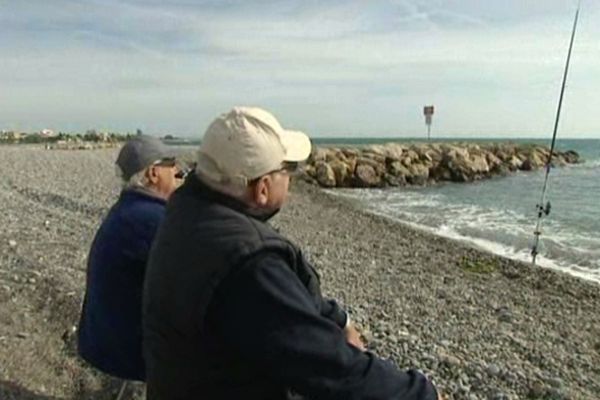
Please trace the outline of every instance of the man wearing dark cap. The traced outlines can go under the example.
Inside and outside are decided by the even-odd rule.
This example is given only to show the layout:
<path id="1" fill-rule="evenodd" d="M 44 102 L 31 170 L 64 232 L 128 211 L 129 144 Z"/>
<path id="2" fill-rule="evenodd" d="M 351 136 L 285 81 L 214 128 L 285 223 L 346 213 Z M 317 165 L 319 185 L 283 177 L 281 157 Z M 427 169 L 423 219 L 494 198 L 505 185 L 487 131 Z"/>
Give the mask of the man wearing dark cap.
<path id="1" fill-rule="evenodd" d="M 160 222 L 164 215 L 166 202 L 181 180 L 177 177 L 178 169 L 173 152 L 158 139 L 150 136 L 139 135 L 132 138 L 121 149 L 116 162 L 117 170 L 123 181 L 123 188 L 118 200 L 112 207 L 96 234 L 88 258 L 86 290 L 78 333 L 78 353 L 94 367 L 112 376 L 126 380 L 145 381 L 145 371 L 141 345 L 142 337 L 141 322 L 142 290 L 149 250 Z"/>
<path id="2" fill-rule="evenodd" d="M 296 245 L 269 226 L 267 222 L 282 206 L 287 197 L 290 175 L 298 164 L 309 156 L 311 149 L 310 139 L 303 133 L 283 129 L 273 115 L 260 108 L 238 107 L 218 117 L 206 130 L 198 156 L 196 170 L 170 200 L 165 218 L 152 248 L 145 282 L 143 307 L 144 351 L 147 367 L 147 394 L 149 400 L 235 399 L 254 400 L 284 400 L 298 397 L 326 400 L 436 400 L 437 392 L 431 382 L 418 371 L 401 371 L 394 365 L 365 350 L 346 314 L 336 302 L 322 297 L 317 273 Z"/>

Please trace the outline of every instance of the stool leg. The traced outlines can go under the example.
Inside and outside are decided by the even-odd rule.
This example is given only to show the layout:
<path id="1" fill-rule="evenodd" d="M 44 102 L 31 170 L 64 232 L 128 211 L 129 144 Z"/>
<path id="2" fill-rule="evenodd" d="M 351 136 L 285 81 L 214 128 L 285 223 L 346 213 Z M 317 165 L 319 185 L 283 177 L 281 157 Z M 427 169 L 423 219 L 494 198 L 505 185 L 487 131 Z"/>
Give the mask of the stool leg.
<path id="1" fill-rule="evenodd" d="M 123 395 L 125 392 L 127 384 L 127 381 L 124 381 L 123 384 L 122 384 L 117 397 L 116 396 L 116 400 L 121 400 Z"/>

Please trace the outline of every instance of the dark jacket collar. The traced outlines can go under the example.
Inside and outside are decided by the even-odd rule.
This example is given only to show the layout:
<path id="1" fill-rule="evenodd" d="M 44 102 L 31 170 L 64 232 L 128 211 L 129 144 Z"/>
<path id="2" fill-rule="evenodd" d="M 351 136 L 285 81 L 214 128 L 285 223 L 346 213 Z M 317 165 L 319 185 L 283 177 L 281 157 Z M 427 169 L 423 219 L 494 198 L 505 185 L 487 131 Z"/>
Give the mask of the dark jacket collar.
<path id="1" fill-rule="evenodd" d="M 162 205 L 166 205 L 166 200 L 154 194 L 148 190 L 141 189 L 135 188 L 126 188 L 121 191 L 120 196 L 120 200 L 130 200 L 139 199 L 154 202 Z"/>
<path id="2" fill-rule="evenodd" d="M 265 222 L 274 216 L 280 210 L 270 211 L 266 211 L 248 206 L 247 204 L 239 200 L 212 188 L 197 177 L 196 173 L 190 173 L 187 178 L 183 186 L 182 190 L 194 193 L 208 200 L 232 209 L 243 214 L 259 220 Z"/>

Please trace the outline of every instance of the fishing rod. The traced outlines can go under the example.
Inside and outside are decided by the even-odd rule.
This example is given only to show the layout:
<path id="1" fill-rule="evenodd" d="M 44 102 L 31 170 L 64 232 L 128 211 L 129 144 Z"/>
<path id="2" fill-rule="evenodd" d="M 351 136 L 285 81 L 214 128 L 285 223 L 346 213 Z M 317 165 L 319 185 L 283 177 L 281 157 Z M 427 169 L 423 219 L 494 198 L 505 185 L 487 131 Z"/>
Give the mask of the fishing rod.
<path id="1" fill-rule="evenodd" d="M 558 128 L 563 100 L 566 84 L 574 40 L 580 11 L 581 1 L 580 1 L 577 7 L 570 42 L 562 83 L 558 105 L 549 155 L 545 167 L 546 171 L 540 201 L 536 206 L 538 213 L 536 227 L 534 233 L 534 241 L 531 252 L 532 260 L 532 264 L 535 265 L 537 255 L 539 254 L 538 249 L 541 233 L 541 225 L 543 217 L 549 215 L 551 207 L 550 201 L 546 202 L 546 194 L 548 183 L 549 174 L 551 169 L 552 156 L 553 156 Z"/>

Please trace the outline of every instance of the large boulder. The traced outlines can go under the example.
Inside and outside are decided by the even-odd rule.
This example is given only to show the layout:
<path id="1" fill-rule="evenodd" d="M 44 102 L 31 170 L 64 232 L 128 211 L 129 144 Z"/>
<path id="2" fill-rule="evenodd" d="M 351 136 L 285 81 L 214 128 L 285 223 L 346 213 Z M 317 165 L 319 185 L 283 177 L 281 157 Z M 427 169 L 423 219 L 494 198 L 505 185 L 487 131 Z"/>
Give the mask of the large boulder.
<path id="1" fill-rule="evenodd" d="M 428 145 L 422 144 L 417 144 L 419 145 L 415 145 L 411 146 L 410 150 L 414 151 L 418 156 L 418 159 L 422 162 L 427 162 L 431 163 L 432 162 L 432 158 L 431 154 L 435 153 L 434 152 Z"/>
<path id="2" fill-rule="evenodd" d="M 326 159 L 328 151 L 327 149 L 313 146 L 308 160 L 306 161 L 309 163 L 313 163 L 322 162 L 326 161 Z"/>
<path id="3" fill-rule="evenodd" d="M 337 187 L 347 187 L 351 186 L 352 176 L 353 169 L 346 163 L 340 160 L 335 160 L 328 164 L 334 172 L 335 182 Z"/>
<path id="4" fill-rule="evenodd" d="M 386 159 L 384 158 L 379 158 L 382 156 L 377 156 L 377 159 L 368 157 L 360 157 L 356 159 L 356 166 L 355 168 L 362 164 L 365 164 L 370 166 L 376 171 L 378 175 L 381 175 L 384 171 L 385 173 L 386 165 Z"/>
<path id="5" fill-rule="evenodd" d="M 466 149 L 455 147 L 457 146 L 450 146 L 445 148 L 440 162 L 436 168 L 432 169 L 432 177 L 436 180 L 448 180 L 462 182 L 469 181 L 470 177 L 468 164 L 469 154 Z"/>
<path id="6" fill-rule="evenodd" d="M 535 152 L 531 152 L 529 156 L 523 161 L 520 168 L 523 170 L 527 171 L 539 169 L 545 165 L 545 163 L 542 159 L 539 153 L 534 151 Z"/>
<path id="7" fill-rule="evenodd" d="M 544 162 L 547 161 L 548 158 L 550 154 L 550 152 L 549 148 L 544 147 L 540 146 L 537 146 L 534 150 Z"/>
<path id="8" fill-rule="evenodd" d="M 371 165 L 367 163 L 359 163 L 356 167 L 354 176 L 357 187 L 378 187 L 382 185 L 382 180 L 376 169 Z"/>
<path id="9" fill-rule="evenodd" d="M 516 152 L 516 148 L 514 145 L 510 144 L 497 144 L 492 147 L 492 150 L 497 157 L 504 162 L 508 162 L 512 159 Z"/>
<path id="10" fill-rule="evenodd" d="M 328 163 L 321 161 L 316 164 L 316 179 L 319 184 L 324 187 L 336 187 L 336 179 L 335 174 L 332 168 Z"/>
<path id="11" fill-rule="evenodd" d="M 304 174 L 312 178 L 316 178 L 317 175 L 316 168 L 314 165 L 310 164 L 306 164 L 303 168 L 302 171 Z"/>
<path id="12" fill-rule="evenodd" d="M 376 153 L 369 151 L 363 151 L 359 157 L 359 159 L 368 159 L 372 160 L 378 164 L 385 164 L 386 156 L 382 154 Z"/>
<path id="13" fill-rule="evenodd" d="M 435 166 L 436 167 L 431 168 L 429 174 L 430 178 L 437 182 L 444 181 L 450 181 L 452 180 L 452 176 L 451 171 L 448 167 L 447 165 L 442 165 L 441 163 Z"/>
<path id="14" fill-rule="evenodd" d="M 407 167 L 399 161 L 395 161 L 390 163 L 387 169 L 387 172 L 391 175 L 395 177 L 401 177 L 405 178 L 411 175 L 411 173 Z"/>
<path id="15" fill-rule="evenodd" d="M 403 157 L 401 159 L 402 164 L 407 167 L 408 167 L 414 162 L 418 162 L 419 158 L 419 154 L 414 151 L 415 150 L 409 149 L 403 153 Z"/>
<path id="16" fill-rule="evenodd" d="M 464 148 L 454 145 L 451 145 L 443 152 L 441 162 L 447 165 L 456 160 L 460 160 L 467 159 L 470 157 L 468 150 Z"/>
<path id="17" fill-rule="evenodd" d="M 360 152 L 359 150 L 351 148 L 345 148 L 341 149 L 341 151 L 348 159 L 351 158 L 356 158 L 359 156 Z"/>
<path id="18" fill-rule="evenodd" d="M 469 158 L 459 158 L 455 159 L 449 164 L 449 168 L 452 180 L 458 182 L 468 182 L 483 178 L 490 170 L 484 157 L 478 156 Z"/>
<path id="19" fill-rule="evenodd" d="M 492 174 L 501 176 L 505 176 L 509 175 L 512 171 L 511 170 L 507 165 L 508 164 L 500 164 L 496 166 L 491 170 Z"/>
<path id="20" fill-rule="evenodd" d="M 406 150 L 406 147 L 400 144 L 396 143 L 390 143 L 385 145 L 386 153 L 386 157 L 396 160 L 400 160 L 403 158 L 403 154 Z"/>
<path id="21" fill-rule="evenodd" d="M 503 164 L 502 160 L 495 155 L 495 154 L 491 152 L 487 152 L 485 155 L 488 166 L 490 170 L 491 171 L 492 171 L 496 170 L 499 166 Z"/>
<path id="22" fill-rule="evenodd" d="M 425 185 L 429 178 L 429 168 L 425 165 L 417 163 L 412 163 L 409 168 L 410 175 L 406 177 L 408 183 L 415 185 Z"/>
<path id="23" fill-rule="evenodd" d="M 325 161 L 329 163 L 335 161 L 341 160 L 342 161 L 346 161 L 346 157 L 343 152 L 340 149 L 334 148 L 328 150 Z"/>
<path id="24" fill-rule="evenodd" d="M 394 176 L 386 172 L 383 176 L 383 180 L 387 187 L 388 186 L 394 187 L 401 186 L 405 186 L 407 182 L 406 181 L 405 177 L 401 176 Z"/>
<path id="25" fill-rule="evenodd" d="M 507 166 L 510 171 L 515 171 L 521 168 L 523 161 L 515 155 L 514 155 L 505 161 L 505 165 Z"/>
<path id="26" fill-rule="evenodd" d="M 565 152 L 564 151 L 563 155 L 567 163 L 572 164 L 580 163 L 580 157 L 578 153 L 574 151 L 570 150 Z"/>
<path id="27" fill-rule="evenodd" d="M 383 145 L 377 144 L 375 145 L 370 145 L 365 147 L 363 151 L 363 155 L 365 153 L 369 153 L 379 155 L 384 157 L 387 155 L 387 151 L 385 146 Z"/>
<path id="28" fill-rule="evenodd" d="M 490 171 L 489 165 L 488 165 L 486 157 L 482 153 L 477 155 L 472 155 L 469 161 L 469 167 L 475 178 L 478 179 L 482 177 L 487 176 Z"/>

